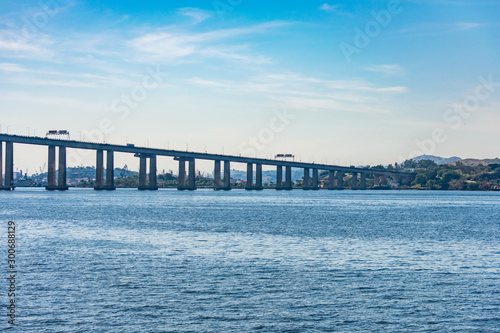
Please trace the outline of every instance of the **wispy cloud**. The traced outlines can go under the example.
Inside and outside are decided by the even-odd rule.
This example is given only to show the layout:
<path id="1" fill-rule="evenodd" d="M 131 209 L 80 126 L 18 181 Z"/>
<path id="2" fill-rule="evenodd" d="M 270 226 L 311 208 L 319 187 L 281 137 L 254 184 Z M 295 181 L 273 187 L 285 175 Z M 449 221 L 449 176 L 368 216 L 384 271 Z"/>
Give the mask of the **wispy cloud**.
<path id="1" fill-rule="evenodd" d="M 325 3 L 319 7 L 319 9 L 328 12 L 334 12 L 338 9 L 339 5 L 332 5 Z"/>
<path id="2" fill-rule="evenodd" d="M 309 76 L 305 76 L 295 73 L 274 73 L 255 76 L 242 81 L 231 82 L 196 78 L 189 81 L 193 84 L 219 89 L 230 89 L 233 94 L 257 94 L 263 100 L 269 100 L 275 102 L 285 103 L 292 108 L 308 111 L 325 111 L 367 113 L 387 114 L 392 112 L 387 107 L 383 106 L 386 96 L 389 100 L 392 96 L 405 93 L 408 89 L 403 86 L 377 86 L 362 79 L 342 80 L 330 80 Z"/>
<path id="3" fill-rule="evenodd" d="M 212 16 L 213 15 L 209 12 L 198 8 L 187 7 L 183 8 L 179 8 L 178 13 L 184 16 L 190 17 L 193 21 L 194 25 L 204 21 Z"/>
<path id="4" fill-rule="evenodd" d="M 374 72 L 381 73 L 388 76 L 402 76 L 406 74 L 406 70 L 401 66 L 398 64 L 385 64 L 383 65 L 374 65 L 367 68 L 365 69 L 368 71 Z"/>
<path id="5" fill-rule="evenodd" d="M 338 15 L 354 18 L 356 16 L 351 13 L 344 11 L 340 10 L 341 6 L 342 5 L 338 4 L 331 5 L 327 3 L 325 3 L 317 8 L 320 10 L 329 13 L 334 13 Z"/>
<path id="6" fill-rule="evenodd" d="M 52 86 L 95 88 L 128 87 L 134 84 L 133 80 L 121 78 L 116 75 L 111 75 L 107 76 L 90 73 L 77 73 L 73 72 L 71 73 L 55 71 L 34 69 L 23 66 L 13 63 L 0 63 L 0 71 L 6 72 L 17 73 L 15 76 L 7 76 L 4 80 L 12 83 L 25 85 Z"/>
<path id="7" fill-rule="evenodd" d="M 141 36 L 132 39 L 125 43 L 138 54 L 138 58 L 148 61 L 171 61 L 195 55 L 224 58 L 246 62 L 262 63 L 270 60 L 266 57 L 250 54 L 243 51 L 248 48 L 240 43 L 235 44 L 232 40 L 236 38 L 240 38 L 246 35 L 251 35 L 268 33 L 270 30 L 287 25 L 285 22 L 269 22 L 252 26 L 239 28 L 215 30 L 201 33 L 181 31 L 174 31 L 168 28 L 161 29 L 157 31 L 146 33 Z"/>
<path id="8" fill-rule="evenodd" d="M 18 58 L 33 58 L 44 59 L 54 57 L 54 52 L 50 49 L 54 44 L 53 38 L 45 34 L 38 34 L 36 38 L 29 38 L 23 37 L 23 31 L 11 29 L 0 30 L 0 49 L 3 57 Z"/>
<path id="9" fill-rule="evenodd" d="M 1 71 L 12 72 L 26 72 L 27 70 L 18 64 L 12 63 L 0 63 L 0 69 Z"/>
<path id="10" fill-rule="evenodd" d="M 192 84 L 204 86 L 217 87 L 223 87 L 228 88 L 229 86 L 229 84 L 224 83 L 216 81 L 210 80 L 205 80 L 199 78 L 199 77 L 195 77 L 189 80 Z"/>

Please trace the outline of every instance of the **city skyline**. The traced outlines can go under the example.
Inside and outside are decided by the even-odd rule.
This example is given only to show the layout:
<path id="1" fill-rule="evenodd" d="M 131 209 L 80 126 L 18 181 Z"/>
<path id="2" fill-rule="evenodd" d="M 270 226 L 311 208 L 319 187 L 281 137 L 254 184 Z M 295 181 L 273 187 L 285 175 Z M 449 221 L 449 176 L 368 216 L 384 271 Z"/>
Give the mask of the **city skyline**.
<path id="1" fill-rule="evenodd" d="M 494 143 L 499 140 L 500 67 L 495 57 L 499 50 L 500 21 L 495 17 L 500 5 L 493 1 L 460 2 L 438 1 L 323 1 L 275 3 L 221 0 L 207 3 L 199 1 L 158 3 L 147 7 L 136 3 L 108 1 L 96 4 L 75 1 L 3 2 L 0 29 L 1 118 L 2 133 L 43 136 L 50 129 L 68 129 L 73 138 L 120 144 L 131 143 L 141 146 L 262 157 L 268 157 L 278 153 L 292 153 L 304 161 L 327 162 L 340 165 L 389 164 L 422 154 L 479 158 L 498 158 Z M 38 170 L 40 161 L 46 158 L 46 149 L 18 146 L 14 157 L 16 168 Z M 96 156 L 81 154 L 68 160 L 68 166 L 93 165 Z M 117 156 L 116 166 L 128 165 L 135 171 L 139 163 L 133 157 Z M 161 159 L 158 169 L 175 169 L 175 162 Z M 211 166 L 200 164 L 200 169 L 207 172 Z"/>

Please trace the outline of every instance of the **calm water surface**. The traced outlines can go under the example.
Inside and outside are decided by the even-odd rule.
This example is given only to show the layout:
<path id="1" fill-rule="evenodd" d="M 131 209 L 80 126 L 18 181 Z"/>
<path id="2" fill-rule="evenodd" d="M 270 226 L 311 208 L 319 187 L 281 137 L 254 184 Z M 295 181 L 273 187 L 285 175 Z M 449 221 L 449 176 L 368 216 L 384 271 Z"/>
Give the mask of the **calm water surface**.
<path id="1" fill-rule="evenodd" d="M 12 331 L 21 332 L 431 332 L 500 332 L 500 193 L 417 191 L 243 191 L 217 192 L 210 190 L 183 192 L 163 189 L 152 193 L 123 188 L 113 192 L 99 192 L 88 189 L 71 189 L 66 193 L 48 192 L 41 189 L 18 188 L 13 192 L 0 193 L 2 275 L 6 275 L 7 221 L 13 218 L 17 223 L 18 271 L 17 324 Z M 6 304 L 7 284 L 3 278 L 0 287 L 2 304 Z M 8 328 L 6 309 L 2 306 L 0 329 Z"/>

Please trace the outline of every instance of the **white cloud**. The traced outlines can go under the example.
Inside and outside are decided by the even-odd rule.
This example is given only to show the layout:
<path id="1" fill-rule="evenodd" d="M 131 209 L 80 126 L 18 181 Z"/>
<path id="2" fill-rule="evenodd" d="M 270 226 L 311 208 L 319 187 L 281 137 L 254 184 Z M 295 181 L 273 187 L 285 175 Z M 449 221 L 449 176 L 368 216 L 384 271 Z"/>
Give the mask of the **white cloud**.
<path id="1" fill-rule="evenodd" d="M 325 3 L 319 7 L 319 9 L 324 11 L 331 12 L 335 12 L 339 6 L 340 5 L 332 5 Z"/>
<path id="2" fill-rule="evenodd" d="M 229 85 L 227 84 L 215 81 L 205 80 L 195 77 L 193 78 L 188 81 L 194 84 L 204 86 L 219 87 L 229 87 Z"/>
<path id="3" fill-rule="evenodd" d="M 212 16 L 208 11 L 206 11 L 196 8 L 186 7 L 184 8 L 180 8 L 178 11 L 179 14 L 190 17 L 193 21 L 194 25 L 204 21 Z"/>
<path id="4" fill-rule="evenodd" d="M 398 64 L 385 64 L 383 65 L 374 65 L 367 68 L 365 69 L 372 72 L 374 72 L 381 73 L 388 76 L 401 76 L 406 74 L 406 70 L 401 66 Z"/>
<path id="5" fill-rule="evenodd" d="M 228 29 L 223 29 L 200 33 L 187 32 L 183 31 L 176 31 L 171 27 L 167 27 L 155 32 L 150 32 L 130 40 L 125 44 L 133 49 L 136 54 L 134 59 L 137 61 L 148 62 L 152 61 L 161 62 L 169 62 L 196 55 L 236 60 L 241 62 L 260 63 L 269 62 L 269 58 L 262 56 L 247 53 L 248 46 L 244 45 L 231 43 L 230 39 L 239 38 L 246 35 L 264 34 L 269 32 L 272 29 L 286 25 L 284 22 L 269 22 L 248 27 Z"/>
<path id="6" fill-rule="evenodd" d="M 408 88 L 401 86 L 377 86 L 362 79 L 342 80 L 330 80 L 308 76 L 303 76 L 296 73 L 271 73 L 271 74 L 256 76 L 235 82 L 194 78 L 190 82 L 194 84 L 220 89 L 230 89 L 232 94 L 239 94 L 243 96 L 258 96 L 258 100 L 284 103 L 295 109 L 306 111 L 326 111 L 358 113 L 385 114 L 393 113 L 387 105 L 394 94 L 401 94 L 406 92 Z"/>
<path id="7" fill-rule="evenodd" d="M 1 71 L 12 72 L 26 72 L 27 70 L 21 66 L 17 64 L 13 63 L 0 63 L 0 69 Z"/>

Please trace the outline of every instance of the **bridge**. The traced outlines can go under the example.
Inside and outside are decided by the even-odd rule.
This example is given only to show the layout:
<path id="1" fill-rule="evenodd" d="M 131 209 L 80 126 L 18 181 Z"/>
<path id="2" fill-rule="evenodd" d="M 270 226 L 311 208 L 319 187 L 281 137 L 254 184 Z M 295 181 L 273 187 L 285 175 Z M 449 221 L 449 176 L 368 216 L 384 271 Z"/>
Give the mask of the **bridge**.
<path id="1" fill-rule="evenodd" d="M 247 167 L 246 190 L 263 190 L 262 169 L 263 165 L 276 167 L 277 180 L 275 186 L 275 190 L 293 190 L 292 168 L 300 168 L 304 170 L 303 190 L 319 190 L 319 170 L 328 170 L 329 180 L 328 190 L 340 190 L 344 188 L 343 180 L 346 174 L 351 174 L 352 178 L 351 189 L 367 189 L 366 182 L 367 175 L 374 175 L 374 187 L 387 184 L 389 176 L 392 181 L 407 185 L 415 178 L 415 173 L 340 166 L 334 165 L 257 158 L 218 154 L 203 153 L 122 145 L 88 142 L 62 139 L 0 134 L 0 175 L 5 161 L 5 181 L 0 177 L 0 190 L 14 190 L 13 172 L 14 168 L 14 144 L 20 144 L 44 146 L 48 147 L 48 163 L 47 190 L 67 190 L 66 173 L 66 149 L 79 149 L 94 150 L 96 154 L 96 165 L 95 190 L 115 190 L 114 179 L 114 152 L 129 153 L 139 158 L 139 190 L 157 190 L 157 156 L 164 156 L 172 157 L 179 162 L 178 190 L 195 190 L 195 160 L 210 160 L 214 162 L 214 190 L 231 190 L 230 173 L 231 163 L 245 163 Z M 58 176 L 56 180 L 56 148 L 58 153 Z M 106 179 L 104 179 L 104 152 L 106 152 Z M 5 159 L 2 151 L 5 142 Z M 147 170 L 148 159 L 149 161 L 149 176 Z M 255 180 L 253 170 L 255 165 Z"/>

